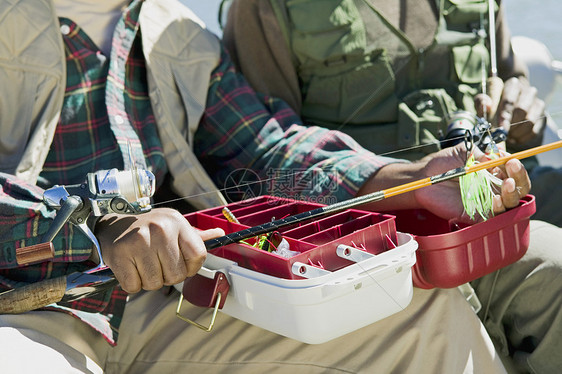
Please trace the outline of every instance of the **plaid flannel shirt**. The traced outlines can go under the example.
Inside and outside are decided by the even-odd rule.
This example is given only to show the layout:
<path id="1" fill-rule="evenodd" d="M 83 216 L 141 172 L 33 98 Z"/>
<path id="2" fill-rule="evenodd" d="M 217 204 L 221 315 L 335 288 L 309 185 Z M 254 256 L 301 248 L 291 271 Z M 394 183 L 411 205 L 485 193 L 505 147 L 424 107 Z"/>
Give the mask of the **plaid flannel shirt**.
<path id="1" fill-rule="evenodd" d="M 219 65 L 213 71 L 208 92 L 207 105 L 194 139 L 194 150 L 218 186 L 224 186 L 230 174 L 240 169 L 250 169 L 267 183 L 266 193 L 309 199 L 328 197 L 341 200 L 353 197 L 364 182 L 382 166 L 393 161 L 383 157 L 374 157 L 346 135 L 316 127 L 305 127 L 293 111 L 282 101 L 255 93 L 235 70 L 227 54 L 223 51 Z M 69 19 L 60 19 L 61 25 L 68 27 L 64 40 L 67 54 L 67 88 L 60 121 L 38 184 L 44 188 L 57 184 L 80 184 L 89 172 L 123 166 L 123 156 L 108 117 L 113 105 L 122 105 L 142 147 L 146 163 L 155 174 L 158 182 L 162 182 L 167 171 L 151 109 L 137 21 L 142 1 L 134 1 L 125 13 L 122 24 L 132 41 L 130 48 L 118 48 L 126 62 L 123 71 L 112 71 L 108 61 L 80 28 Z M 18 269 L 15 259 L 15 249 L 36 243 L 47 230 L 55 214 L 42 203 L 42 189 L 19 181 L 15 177 L 0 172 L 0 291 L 45 279 L 84 270 L 92 266 L 88 261 L 92 248 L 88 239 L 72 225 L 66 225 L 55 239 L 55 260 Z M 86 298 L 58 308 L 69 312 L 85 321 L 102 333 L 110 343 L 116 344 L 119 325 L 126 302 L 126 294 L 118 288 L 103 297 Z M 124 90 L 123 101 L 115 103 L 105 101 L 107 76 L 112 75 L 122 80 Z M 287 188 L 287 175 L 299 180 Z"/>

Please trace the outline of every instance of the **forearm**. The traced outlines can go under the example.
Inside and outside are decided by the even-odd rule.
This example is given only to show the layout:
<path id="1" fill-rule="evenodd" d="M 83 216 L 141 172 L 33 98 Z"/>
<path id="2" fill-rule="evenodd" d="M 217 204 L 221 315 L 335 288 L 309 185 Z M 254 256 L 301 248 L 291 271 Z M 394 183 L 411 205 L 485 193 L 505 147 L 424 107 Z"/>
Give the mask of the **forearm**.
<path id="1" fill-rule="evenodd" d="M 505 80 L 512 77 L 517 77 L 526 81 L 528 77 L 528 69 L 525 63 L 514 54 L 511 42 L 511 34 L 507 22 L 507 18 L 505 15 L 505 5 L 501 2 L 497 16 L 496 25 L 497 49 L 498 72 L 501 78 Z"/>
<path id="2" fill-rule="evenodd" d="M 282 101 L 263 97 L 255 93 L 241 75 L 236 73 L 230 65 L 226 55 L 220 65 L 213 74 L 205 113 L 195 136 L 195 150 L 206 169 L 211 170 L 217 184 L 223 186 L 230 173 L 238 169 L 249 169 L 258 174 L 268 190 L 287 196 L 311 198 L 322 196 L 332 196 L 339 200 L 354 197 L 362 185 L 381 167 L 396 160 L 373 155 L 358 145 L 355 141 L 345 134 L 316 127 L 303 126 L 297 115 Z"/>

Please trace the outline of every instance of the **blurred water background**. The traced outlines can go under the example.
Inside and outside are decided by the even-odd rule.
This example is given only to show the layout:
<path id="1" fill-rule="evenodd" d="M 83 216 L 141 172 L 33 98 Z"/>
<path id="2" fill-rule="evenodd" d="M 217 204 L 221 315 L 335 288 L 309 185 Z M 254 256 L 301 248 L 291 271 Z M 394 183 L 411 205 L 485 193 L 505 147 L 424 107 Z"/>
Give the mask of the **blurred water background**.
<path id="1" fill-rule="evenodd" d="M 513 36 L 526 36 L 540 41 L 546 45 L 555 60 L 562 60 L 562 24 L 560 21 L 560 8 L 562 4 L 559 0 L 543 0 L 539 2 L 535 2 L 526 0 L 503 0 L 506 6 L 508 22 Z M 549 101 L 548 109 L 555 116 L 559 125 L 562 124 L 562 76 L 557 76 L 553 94 Z"/>

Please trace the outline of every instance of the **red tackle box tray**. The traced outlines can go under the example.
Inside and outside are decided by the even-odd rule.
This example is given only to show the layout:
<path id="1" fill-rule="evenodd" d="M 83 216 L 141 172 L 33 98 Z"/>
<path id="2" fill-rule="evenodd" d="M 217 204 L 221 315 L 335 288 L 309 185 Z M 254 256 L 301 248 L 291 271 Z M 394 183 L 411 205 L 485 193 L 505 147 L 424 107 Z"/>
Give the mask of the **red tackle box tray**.
<path id="1" fill-rule="evenodd" d="M 209 253 L 235 262 L 241 267 L 276 277 L 288 279 L 303 279 L 303 277 L 293 272 L 293 263 L 302 263 L 330 271 L 336 271 L 353 263 L 346 259 L 336 255 L 336 248 L 341 244 L 355 247 L 375 255 L 396 247 L 397 236 L 394 216 L 390 215 L 353 209 L 349 209 L 319 219 L 304 221 L 278 230 L 289 243 L 291 250 L 299 253 L 289 258 L 283 257 L 272 252 L 268 252 L 243 243 L 236 243 L 213 249 Z M 222 228 L 227 234 L 244 229 L 318 208 L 324 205 L 269 196 L 262 196 L 230 204 L 227 207 L 241 224 L 229 222 L 222 212 L 222 206 L 184 215 L 190 224 L 199 229 Z M 254 244 L 255 239 L 247 239 L 247 244 Z"/>
<path id="2" fill-rule="evenodd" d="M 292 272 L 292 265 L 296 262 L 305 263 L 332 271 L 348 266 L 351 262 L 336 255 L 336 247 L 341 244 L 362 248 L 375 255 L 389 250 L 395 247 L 397 231 L 412 234 L 417 242 L 416 261 L 412 271 L 414 286 L 421 288 L 452 288 L 476 279 L 515 262 L 526 253 L 529 243 L 529 219 L 536 209 L 534 196 L 526 195 L 518 206 L 489 220 L 471 225 L 461 224 L 442 219 L 424 210 L 413 210 L 395 211 L 385 214 L 351 209 L 310 222 L 306 221 L 279 230 L 290 244 L 291 249 L 300 252 L 296 256 L 285 258 L 242 243 L 231 244 L 209 251 L 214 255 L 236 262 L 241 267 L 284 279 L 303 279 Z M 222 213 L 222 206 L 189 214 L 185 216 L 192 226 L 201 229 L 221 227 L 227 234 L 271 221 L 317 208 L 324 205 L 269 196 L 259 197 L 227 205 L 241 223 L 230 223 Z"/>
<path id="3" fill-rule="evenodd" d="M 397 230 L 412 234 L 418 243 L 418 249 L 416 253 L 417 260 L 413 268 L 413 278 L 414 286 L 427 289 L 434 288 L 452 288 L 476 279 L 515 262 L 525 254 L 528 248 L 530 236 L 529 227 L 529 220 L 536 209 L 534 196 L 528 194 L 520 202 L 519 206 L 485 221 L 472 225 L 462 225 L 438 217 L 425 210 L 417 210 L 395 211 Z"/>

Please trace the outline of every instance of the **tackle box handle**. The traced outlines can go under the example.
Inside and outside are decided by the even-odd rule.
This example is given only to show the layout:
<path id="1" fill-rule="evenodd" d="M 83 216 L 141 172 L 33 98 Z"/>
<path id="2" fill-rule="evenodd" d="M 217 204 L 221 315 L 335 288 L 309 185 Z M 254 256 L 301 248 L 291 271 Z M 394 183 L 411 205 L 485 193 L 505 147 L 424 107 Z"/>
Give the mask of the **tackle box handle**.
<path id="1" fill-rule="evenodd" d="M 223 272 L 212 270 L 202 267 L 196 275 L 185 280 L 176 311 L 176 316 L 184 321 L 200 328 L 205 331 L 210 332 L 213 328 L 218 310 L 223 308 L 227 296 L 230 288 L 230 285 L 226 276 Z M 202 325 L 180 314 L 180 311 L 184 298 L 192 304 L 200 307 L 213 308 L 213 312 L 209 326 Z"/>

